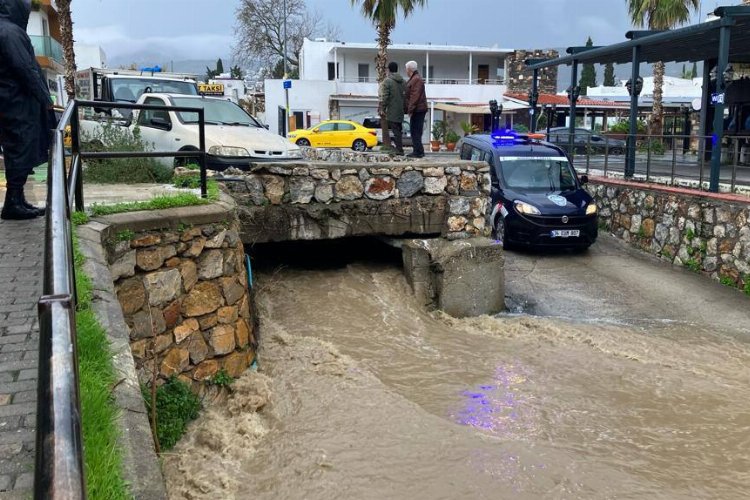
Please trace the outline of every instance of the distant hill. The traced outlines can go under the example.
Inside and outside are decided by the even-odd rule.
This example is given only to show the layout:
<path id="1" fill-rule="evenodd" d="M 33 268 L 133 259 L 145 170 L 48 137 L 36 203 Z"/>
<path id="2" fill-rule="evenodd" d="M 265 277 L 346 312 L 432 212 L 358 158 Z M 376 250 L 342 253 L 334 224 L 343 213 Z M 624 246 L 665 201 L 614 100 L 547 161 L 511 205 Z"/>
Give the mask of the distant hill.
<path id="1" fill-rule="evenodd" d="M 194 60 L 170 60 L 168 56 L 157 54 L 138 54 L 133 57 L 127 56 L 114 58 L 109 61 L 109 67 L 114 68 L 123 67 L 128 68 L 133 64 L 138 68 L 146 67 L 161 66 L 164 71 L 172 71 L 180 73 L 188 73 L 202 76 L 206 74 L 206 67 L 215 68 L 217 59 L 207 60 L 198 59 Z M 233 63 L 232 58 L 228 57 L 221 57 L 225 70 L 229 70 Z"/>

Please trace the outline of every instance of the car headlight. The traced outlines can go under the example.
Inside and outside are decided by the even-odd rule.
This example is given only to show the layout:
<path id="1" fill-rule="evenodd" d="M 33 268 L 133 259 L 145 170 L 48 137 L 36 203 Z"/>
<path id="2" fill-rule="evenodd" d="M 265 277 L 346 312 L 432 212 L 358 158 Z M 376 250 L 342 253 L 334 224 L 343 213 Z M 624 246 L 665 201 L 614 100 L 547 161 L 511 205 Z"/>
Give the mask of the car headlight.
<path id="1" fill-rule="evenodd" d="M 516 210 L 520 213 L 530 215 L 541 215 L 540 210 L 536 207 L 527 203 L 519 201 L 515 201 L 514 205 Z"/>
<path id="2" fill-rule="evenodd" d="M 216 156 L 243 157 L 251 156 L 250 155 L 247 149 L 241 147 L 221 146 L 211 146 L 209 149 L 208 154 Z"/>
<path id="3" fill-rule="evenodd" d="M 586 209 L 586 215 L 592 215 L 597 213 L 597 206 L 595 202 L 593 202 L 589 204 Z"/>

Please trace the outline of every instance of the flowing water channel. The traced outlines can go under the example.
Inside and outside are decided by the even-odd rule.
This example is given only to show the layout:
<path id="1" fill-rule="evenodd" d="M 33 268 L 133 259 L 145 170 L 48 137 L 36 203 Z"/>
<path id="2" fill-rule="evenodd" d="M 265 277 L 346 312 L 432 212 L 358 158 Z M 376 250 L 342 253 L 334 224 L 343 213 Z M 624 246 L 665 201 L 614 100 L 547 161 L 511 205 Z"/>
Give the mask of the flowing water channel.
<path id="1" fill-rule="evenodd" d="M 750 344 L 746 335 L 671 318 L 631 321 L 598 319 L 595 311 L 576 320 L 515 314 L 459 320 L 426 311 L 414 298 L 393 255 L 380 247 L 367 247 L 365 259 L 334 257 L 324 266 L 277 265 L 284 257 L 258 271 L 256 287 L 263 337 L 259 371 L 248 373 L 235 384 L 235 392 L 228 400 L 205 411 L 173 453 L 164 458 L 170 498 L 350 499 L 699 498 L 747 498 L 750 493 Z"/>

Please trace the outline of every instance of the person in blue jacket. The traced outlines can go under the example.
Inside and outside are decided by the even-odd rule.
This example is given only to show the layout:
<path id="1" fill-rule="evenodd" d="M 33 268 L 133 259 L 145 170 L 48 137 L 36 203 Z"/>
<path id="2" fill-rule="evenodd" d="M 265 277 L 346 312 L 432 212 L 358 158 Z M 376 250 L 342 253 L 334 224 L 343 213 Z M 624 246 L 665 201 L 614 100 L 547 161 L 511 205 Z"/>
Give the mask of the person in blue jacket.
<path id="1" fill-rule="evenodd" d="M 35 57 L 34 51 L 26 30 L 31 9 L 31 0 L 0 0 L 0 144 L 3 150 L 6 171 L 7 191 L 0 218 L 5 219 L 30 219 L 44 214 L 44 209 L 36 208 L 27 202 L 24 195 L 24 187 L 31 170 L 48 159 L 49 129 L 48 113 L 52 103 L 48 87 Z"/>

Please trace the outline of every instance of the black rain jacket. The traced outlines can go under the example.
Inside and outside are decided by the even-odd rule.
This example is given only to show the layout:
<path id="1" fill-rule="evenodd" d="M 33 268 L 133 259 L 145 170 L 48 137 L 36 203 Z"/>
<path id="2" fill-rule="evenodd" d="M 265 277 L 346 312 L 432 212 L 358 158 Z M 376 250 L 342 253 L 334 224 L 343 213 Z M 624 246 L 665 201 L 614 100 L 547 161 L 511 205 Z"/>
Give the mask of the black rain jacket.
<path id="1" fill-rule="evenodd" d="M 31 9 L 30 0 L 0 0 L 0 132 L 6 156 L 18 151 L 18 156 L 11 159 L 13 163 L 30 169 L 46 160 L 49 129 L 47 111 L 51 104 L 50 93 L 40 67 L 36 60 L 32 44 L 26 30 Z M 20 146 L 19 141 L 29 141 L 25 144 Z"/>

